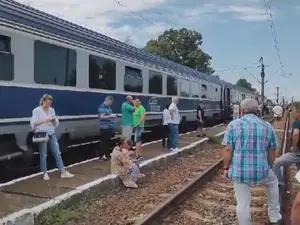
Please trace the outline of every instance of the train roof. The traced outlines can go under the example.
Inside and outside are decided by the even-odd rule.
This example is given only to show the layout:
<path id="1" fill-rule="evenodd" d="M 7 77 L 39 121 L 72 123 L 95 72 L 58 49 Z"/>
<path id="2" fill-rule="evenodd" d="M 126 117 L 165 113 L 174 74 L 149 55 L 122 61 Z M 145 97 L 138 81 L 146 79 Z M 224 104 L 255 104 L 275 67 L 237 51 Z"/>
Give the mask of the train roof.
<path id="1" fill-rule="evenodd" d="M 12 0 L 0 0 L 0 25 L 2 24 L 20 28 L 27 31 L 38 31 L 40 35 L 52 36 L 61 41 L 64 41 L 68 43 L 75 44 L 80 47 L 92 49 L 113 57 L 129 61 L 163 71 L 177 74 L 183 78 L 197 80 L 202 80 L 221 85 L 222 83 L 219 79 L 214 76 L 205 74 L 203 73 L 153 54 L 149 54 L 143 50 L 96 32 L 73 23 L 54 16 Z"/>

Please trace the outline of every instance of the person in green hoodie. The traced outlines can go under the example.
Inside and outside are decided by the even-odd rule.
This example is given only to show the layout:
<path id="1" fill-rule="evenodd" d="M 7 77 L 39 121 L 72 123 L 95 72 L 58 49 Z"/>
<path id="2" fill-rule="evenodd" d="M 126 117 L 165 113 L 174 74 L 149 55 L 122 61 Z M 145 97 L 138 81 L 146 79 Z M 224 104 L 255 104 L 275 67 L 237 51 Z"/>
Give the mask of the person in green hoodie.
<path id="1" fill-rule="evenodd" d="M 133 105 L 133 100 L 132 96 L 128 96 L 127 95 L 126 100 L 122 105 L 122 134 L 123 138 L 127 139 L 131 139 L 132 138 L 133 126 L 133 114 L 135 110 L 134 103 Z"/>

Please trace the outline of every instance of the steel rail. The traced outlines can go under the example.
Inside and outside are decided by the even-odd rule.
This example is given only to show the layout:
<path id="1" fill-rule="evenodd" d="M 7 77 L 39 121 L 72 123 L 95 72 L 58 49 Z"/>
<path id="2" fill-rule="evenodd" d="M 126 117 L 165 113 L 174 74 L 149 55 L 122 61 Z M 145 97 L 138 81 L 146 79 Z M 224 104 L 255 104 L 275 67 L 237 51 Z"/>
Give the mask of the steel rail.
<path id="1" fill-rule="evenodd" d="M 195 178 L 190 182 L 184 186 L 178 191 L 173 195 L 165 201 L 158 205 L 153 211 L 148 214 L 141 220 L 134 224 L 138 225 L 161 225 L 161 221 L 164 215 L 165 216 L 171 213 L 176 206 L 180 204 L 190 197 L 193 193 L 210 180 L 214 177 L 222 165 L 224 160 L 221 158 L 203 172 L 202 172 Z M 287 120 L 285 126 L 285 135 L 287 132 Z M 285 146 L 283 140 L 280 146 Z M 269 122 L 272 122 L 273 117 L 272 119 L 268 119 Z M 285 119 L 288 120 L 289 116 Z"/>

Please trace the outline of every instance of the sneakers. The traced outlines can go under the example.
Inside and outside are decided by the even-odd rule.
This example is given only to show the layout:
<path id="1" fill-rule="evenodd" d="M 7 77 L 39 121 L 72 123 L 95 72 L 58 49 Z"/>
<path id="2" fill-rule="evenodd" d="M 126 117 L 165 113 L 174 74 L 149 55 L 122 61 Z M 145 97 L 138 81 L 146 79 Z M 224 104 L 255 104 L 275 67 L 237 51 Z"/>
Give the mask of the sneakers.
<path id="1" fill-rule="evenodd" d="M 145 174 L 139 173 L 138 176 L 139 180 L 140 179 L 145 177 Z"/>
<path id="2" fill-rule="evenodd" d="M 169 151 L 171 152 L 175 152 L 180 150 L 176 147 L 177 148 L 170 148 Z"/>
<path id="3" fill-rule="evenodd" d="M 108 159 L 104 154 L 101 158 L 101 161 L 107 161 Z"/>
<path id="4" fill-rule="evenodd" d="M 70 178 L 74 177 L 74 174 L 72 174 L 67 171 L 62 171 L 61 174 L 61 178 Z M 44 173 L 43 176 L 43 180 L 47 181 L 51 179 L 50 178 L 48 174 L 49 173 Z"/>
<path id="5" fill-rule="evenodd" d="M 62 171 L 61 174 L 61 178 L 70 178 L 74 177 L 74 174 L 72 174 L 67 171 Z"/>
<path id="6" fill-rule="evenodd" d="M 43 180 L 47 181 L 50 180 L 49 175 L 48 177 L 48 173 L 44 173 L 43 178 Z"/>

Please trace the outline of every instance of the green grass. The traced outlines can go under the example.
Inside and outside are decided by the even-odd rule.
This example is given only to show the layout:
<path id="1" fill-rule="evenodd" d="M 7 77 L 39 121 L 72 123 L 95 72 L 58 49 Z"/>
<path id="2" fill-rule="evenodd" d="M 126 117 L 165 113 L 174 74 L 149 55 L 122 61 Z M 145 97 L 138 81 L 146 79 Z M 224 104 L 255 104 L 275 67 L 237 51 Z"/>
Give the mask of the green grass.
<path id="1" fill-rule="evenodd" d="M 80 204 L 73 206 L 69 208 L 63 208 L 58 206 L 44 214 L 39 217 L 37 223 L 39 225 L 65 225 L 68 221 L 73 220 L 75 220 L 80 217 L 81 213 L 84 210 L 80 207 L 86 203 L 82 202 Z"/>

